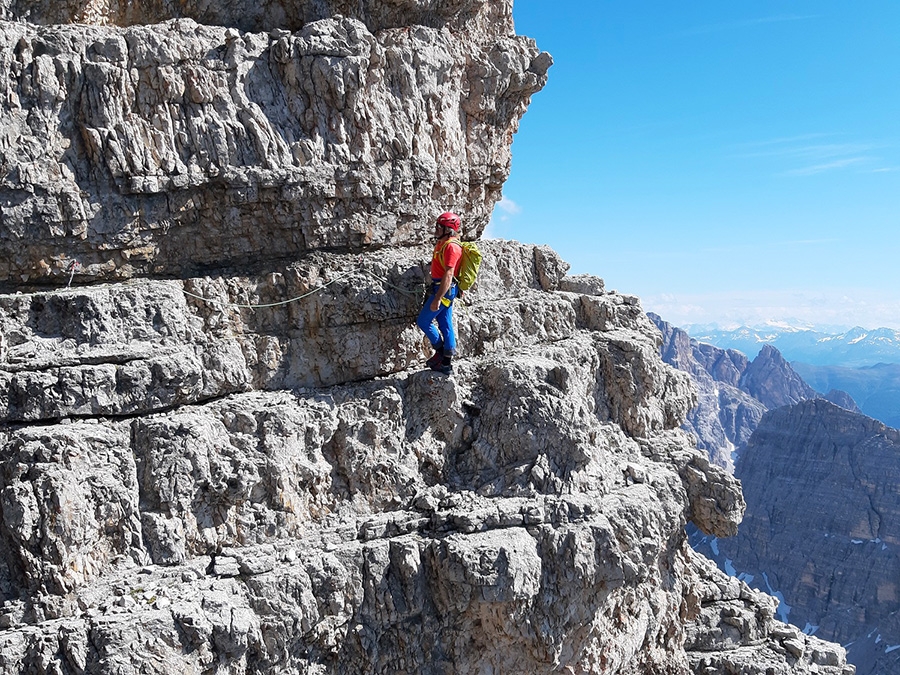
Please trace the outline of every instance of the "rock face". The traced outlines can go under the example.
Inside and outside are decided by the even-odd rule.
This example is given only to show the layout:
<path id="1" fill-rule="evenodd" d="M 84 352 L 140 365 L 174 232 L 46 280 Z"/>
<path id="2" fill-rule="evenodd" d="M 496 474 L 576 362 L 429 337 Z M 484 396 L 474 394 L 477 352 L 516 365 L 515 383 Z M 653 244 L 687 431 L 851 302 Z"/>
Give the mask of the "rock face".
<path id="1" fill-rule="evenodd" d="M 467 354 L 454 379 L 416 370 L 422 344 L 411 324 L 419 301 L 402 291 L 420 272 L 426 249 L 347 256 L 328 254 L 258 277 L 151 280 L 2 297 L 5 428 L 0 473 L 0 585 L 3 595 L 0 665 L 11 674 L 49 663 L 63 672 L 200 672 L 216 665 L 228 672 L 483 672 L 484 668 L 536 673 L 589 668 L 605 673 L 716 672 L 737 663 L 747 672 L 844 672 L 841 649 L 798 634 L 774 620 L 774 602 L 715 571 L 687 547 L 683 526 L 689 520 L 715 536 L 733 535 L 744 505 L 737 485 L 674 430 L 694 400 L 688 379 L 658 359 L 658 335 L 633 297 L 573 293 L 561 262 L 546 249 L 484 241 L 487 258 L 478 290 L 458 322 Z M 299 302 L 251 310 L 221 303 L 267 305 L 342 278 Z"/>
<path id="2" fill-rule="evenodd" d="M 850 412 L 821 399 L 801 403 L 766 413 L 735 467 L 747 500 L 747 513 L 737 536 L 714 543 L 719 556 L 756 587 L 780 592 L 785 602 L 781 614 L 819 636 L 849 645 L 849 657 L 862 673 L 899 673 L 896 645 L 900 644 L 900 596 L 897 589 L 900 503 L 894 478 L 900 456 L 900 433 L 868 417 Z"/>
<path id="3" fill-rule="evenodd" d="M 852 412 L 862 414 L 862 411 L 856 403 L 852 396 L 847 392 L 837 389 L 831 389 L 821 397 L 831 402 L 840 407 Z"/>
<path id="4" fill-rule="evenodd" d="M 15 292 L 0 296 L 0 664 L 3 673 L 676 673 L 852 673 L 842 650 L 775 621 L 774 600 L 723 574 L 687 546 L 686 522 L 717 538 L 734 534 L 745 505 L 737 482 L 698 451 L 679 427 L 696 399 L 689 378 L 660 360 L 660 336 L 634 297 L 605 292 L 601 279 L 565 276 L 566 264 L 547 248 L 486 241 L 478 287 L 456 311 L 463 353 L 452 379 L 421 369 L 424 341 L 414 325 L 430 252 L 424 233 L 435 213 L 453 206 L 477 236 L 508 171 L 509 141 L 530 94 L 541 86 L 550 59 L 512 32 L 509 3 L 365 3 L 339 17 L 343 3 L 218 3 L 179 2 L 175 20 L 147 27 L 2 25 L 4 82 L 3 280 Z M 5 3 L 7 18 L 123 24 L 158 20 L 161 3 Z"/>
<path id="5" fill-rule="evenodd" d="M 54 282 L 125 278 L 138 274 L 183 276 L 216 267 L 294 257 L 312 251 L 419 243 L 422 223 L 451 208 L 461 212 L 473 237 L 485 227 L 509 171 L 511 138 L 532 94 L 543 86 L 551 58 L 512 30 L 511 3 L 441 3 L 443 14 L 428 11 L 431 26 L 415 22 L 423 10 L 418 3 L 369 2 L 368 25 L 357 18 L 332 16 L 326 3 L 231 3 L 216 11 L 207 3 L 184 2 L 176 15 L 211 20 L 222 14 L 223 25 L 202 25 L 187 17 L 152 26 L 131 27 L 0 25 L 0 65 L 5 120 L 0 135 L 0 284 Z M 102 3 L 20 3 L 7 10 L 7 16 L 36 16 L 44 21 L 74 20 Z M 162 19 L 160 11 L 171 3 L 121 3 L 120 9 L 143 13 L 124 22 Z M 266 33 L 242 33 L 228 25 L 242 25 L 248 5 L 266 13 L 267 19 L 245 18 Z M 285 16 L 287 4 L 296 9 L 290 22 Z"/>
<path id="6" fill-rule="evenodd" d="M 275 29 L 299 30 L 308 23 L 338 15 L 364 22 L 372 33 L 389 28 L 403 28 L 413 25 L 441 28 L 445 26 L 461 30 L 490 23 L 497 29 L 512 31 L 511 2 L 489 2 L 485 0 L 453 0 L 441 2 L 424 2 L 413 0 L 397 0 L 389 2 L 354 2 L 347 0 L 318 0 L 314 2 L 292 2 L 288 0 L 261 0 L 252 4 L 241 0 L 223 0 L 213 3 L 203 0 L 147 0 L 137 3 L 126 0 L 0 0 L 0 17 L 4 20 L 25 20 L 37 24 L 61 24 L 72 23 L 126 26 L 157 23 L 176 18 L 190 18 L 202 24 L 234 27 L 246 32 L 257 32 Z"/>
<path id="7" fill-rule="evenodd" d="M 707 451 L 712 462 L 730 471 L 734 470 L 734 458 L 749 440 L 765 411 L 820 396 L 793 369 L 773 346 L 765 345 L 753 361 L 737 350 L 726 350 L 694 340 L 683 330 L 673 326 L 651 312 L 650 316 L 663 335 L 661 354 L 666 362 L 690 375 L 698 390 L 698 405 L 689 413 L 684 428 L 695 435 L 698 447 Z M 859 412 L 853 400 L 846 392 L 834 390 L 825 397 L 841 406 Z"/>

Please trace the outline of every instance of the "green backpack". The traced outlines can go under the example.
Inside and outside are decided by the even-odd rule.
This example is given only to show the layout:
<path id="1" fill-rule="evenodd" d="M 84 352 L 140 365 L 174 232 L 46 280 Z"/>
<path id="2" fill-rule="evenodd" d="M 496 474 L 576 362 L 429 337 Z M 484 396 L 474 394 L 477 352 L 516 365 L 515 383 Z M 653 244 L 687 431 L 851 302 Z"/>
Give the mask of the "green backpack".
<path id="1" fill-rule="evenodd" d="M 479 250 L 475 242 L 465 241 L 460 243 L 462 250 L 462 257 L 458 280 L 458 287 L 463 291 L 467 291 L 475 284 L 478 272 L 482 259 L 482 254 Z"/>
<path id="2" fill-rule="evenodd" d="M 475 284 L 479 268 L 483 257 L 475 242 L 467 241 L 459 241 L 454 238 L 448 240 L 437 254 L 443 256 L 444 249 L 452 240 L 459 244 L 462 250 L 461 261 L 459 272 L 457 279 L 457 284 L 460 290 L 467 291 Z"/>

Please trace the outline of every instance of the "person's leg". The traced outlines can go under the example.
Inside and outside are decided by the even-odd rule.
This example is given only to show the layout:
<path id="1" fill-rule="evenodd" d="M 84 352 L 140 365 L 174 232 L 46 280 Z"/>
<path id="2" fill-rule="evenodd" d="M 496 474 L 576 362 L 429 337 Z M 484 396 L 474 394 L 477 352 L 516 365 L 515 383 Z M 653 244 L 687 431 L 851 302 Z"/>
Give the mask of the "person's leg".
<path id="1" fill-rule="evenodd" d="M 443 339 L 443 353 L 445 357 L 454 356 L 456 352 L 457 341 L 453 324 L 453 303 L 449 306 L 442 306 L 436 317 L 439 332 Z"/>
<path id="2" fill-rule="evenodd" d="M 444 308 L 443 304 L 436 313 L 430 310 L 430 305 L 433 295 L 428 295 L 417 318 L 417 325 L 423 332 L 428 339 L 434 349 L 437 351 L 442 343 L 441 336 L 434 324 L 434 320 L 441 312 Z"/>

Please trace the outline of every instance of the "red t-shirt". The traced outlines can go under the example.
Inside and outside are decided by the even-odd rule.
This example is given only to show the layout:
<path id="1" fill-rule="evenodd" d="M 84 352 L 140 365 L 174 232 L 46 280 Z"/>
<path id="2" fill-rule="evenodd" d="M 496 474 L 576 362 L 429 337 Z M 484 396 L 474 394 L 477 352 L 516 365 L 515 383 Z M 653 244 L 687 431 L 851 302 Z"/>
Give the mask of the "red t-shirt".
<path id="1" fill-rule="evenodd" d="M 454 276 L 458 277 L 461 264 L 462 252 L 462 248 L 457 239 L 452 239 L 447 242 L 439 242 L 435 245 L 431 266 L 431 275 L 433 279 L 438 280 L 442 279 L 446 270 L 452 267 L 454 271 Z"/>

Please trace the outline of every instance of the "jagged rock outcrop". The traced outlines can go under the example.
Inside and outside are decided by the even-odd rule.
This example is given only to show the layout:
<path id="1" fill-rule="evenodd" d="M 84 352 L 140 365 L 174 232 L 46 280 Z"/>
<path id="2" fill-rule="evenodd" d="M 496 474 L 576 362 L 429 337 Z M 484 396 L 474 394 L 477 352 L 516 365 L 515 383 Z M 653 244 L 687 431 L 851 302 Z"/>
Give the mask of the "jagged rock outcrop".
<path id="1" fill-rule="evenodd" d="M 390 2 L 339 0 L 317 0 L 313 2 L 291 2 L 287 0 L 265 0 L 249 3 L 244 0 L 219 0 L 214 3 L 204 0 L 147 0 L 137 3 L 126 0 L 0 0 L 0 20 L 23 19 L 36 24 L 64 24 L 73 23 L 123 26 L 160 23 L 173 18 L 190 18 L 202 24 L 233 27 L 248 32 L 257 32 L 275 29 L 299 30 L 308 23 L 338 15 L 361 21 L 373 32 L 389 28 L 403 28 L 414 25 L 440 28 L 446 26 L 459 30 L 492 26 L 492 30 L 512 31 L 511 2 L 489 2 L 485 0 L 445 0 L 441 2 L 425 2 L 413 0 L 395 0 Z"/>
<path id="2" fill-rule="evenodd" d="M 737 536 L 712 543 L 718 558 L 755 587 L 780 592 L 784 600 L 783 616 L 823 638 L 848 645 L 849 657 L 862 673 L 899 673 L 898 662 L 900 596 L 897 589 L 900 503 L 894 481 L 900 456 L 900 433 L 872 419 L 818 399 L 767 412 L 738 461 L 735 474 L 741 480 L 748 507 Z"/>
<path id="3" fill-rule="evenodd" d="M 0 77 L 5 116 L 0 138 L 0 283 L 82 281 L 131 277 L 136 274 L 185 276 L 225 264 L 242 265 L 315 251 L 421 243 L 421 225 L 449 207 L 462 212 L 471 237 L 483 231 L 509 171 L 511 138 L 532 94 L 543 86 L 551 58 L 512 31 L 511 3 L 457 3 L 440 5 L 464 26 L 429 27 L 414 21 L 422 6 L 367 3 L 396 14 L 400 27 L 368 27 L 358 19 L 335 16 L 298 24 L 292 34 L 283 22 L 264 33 L 245 33 L 184 18 L 152 26 L 111 27 L 0 23 Z M 272 9 L 268 3 L 231 3 L 235 17 L 249 6 Z M 324 3 L 290 3 L 326 15 Z M 14 6 L 24 14 L 43 5 L 23 2 Z"/>
<path id="4" fill-rule="evenodd" d="M 748 365 L 741 376 L 740 387 L 768 408 L 772 409 L 806 400 L 817 398 L 818 394 L 793 370 L 777 349 L 770 345 L 764 345 L 757 356 Z"/>
<path id="5" fill-rule="evenodd" d="M 509 168 L 509 142 L 530 95 L 542 85 L 550 59 L 512 32 L 510 3 L 299 3 L 58 3 L 14 1 L 0 5 L 5 16 L 32 22 L 0 24 L 5 81 L 0 276 L 12 292 L 0 296 L 0 666 L 7 673 L 484 673 L 851 673 L 840 647 L 801 637 L 774 619 L 771 599 L 730 580 L 688 548 L 686 522 L 717 538 L 734 534 L 745 505 L 737 481 L 707 459 L 678 427 L 697 398 L 687 376 L 660 360 L 658 333 L 634 297 L 606 292 L 599 278 L 565 276 L 566 264 L 548 248 L 487 241 L 478 287 L 456 313 L 464 352 L 451 379 L 422 369 L 423 339 L 414 325 L 429 256 L 427 223 L 448 206 L 462 212 L 471 237 L 481 232 Z M 58 19 L 127 24 L 159 20 L 163 9 L 177 19 L 149 26 L 37 26 Z"/>

